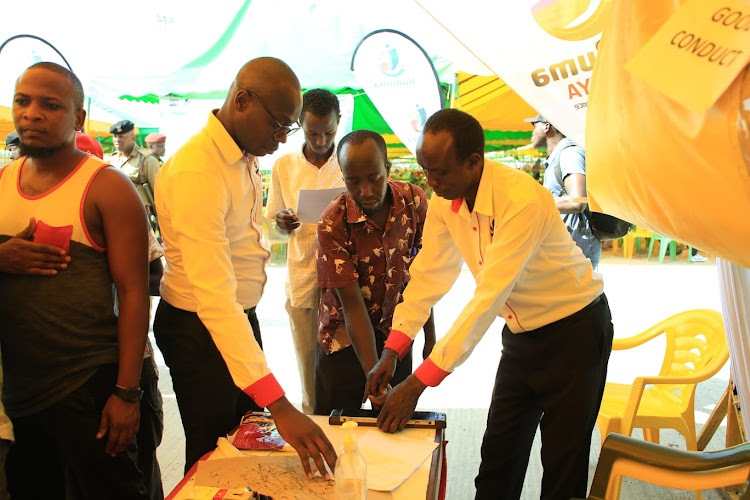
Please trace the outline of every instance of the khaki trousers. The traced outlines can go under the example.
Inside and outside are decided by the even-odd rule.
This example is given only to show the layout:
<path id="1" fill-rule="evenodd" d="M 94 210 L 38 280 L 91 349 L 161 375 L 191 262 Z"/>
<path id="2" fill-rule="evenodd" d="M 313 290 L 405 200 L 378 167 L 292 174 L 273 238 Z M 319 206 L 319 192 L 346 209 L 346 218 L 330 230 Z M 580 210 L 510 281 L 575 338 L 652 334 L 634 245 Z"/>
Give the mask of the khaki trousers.
<path id="1" fill-rule="evenodd" d="M 314 307 L 308 308 L 293 307 L 289 298 L 287 299 L 285 307 L 288 313 L 290 326 L 297 356 L 302 392 L 302 409 L 305 414 L 312 414 L 314 409 L 316 348 L 317 348 L 318 322 L 318 306 L 320 298 L 320 288 L 315 290 Z"/>

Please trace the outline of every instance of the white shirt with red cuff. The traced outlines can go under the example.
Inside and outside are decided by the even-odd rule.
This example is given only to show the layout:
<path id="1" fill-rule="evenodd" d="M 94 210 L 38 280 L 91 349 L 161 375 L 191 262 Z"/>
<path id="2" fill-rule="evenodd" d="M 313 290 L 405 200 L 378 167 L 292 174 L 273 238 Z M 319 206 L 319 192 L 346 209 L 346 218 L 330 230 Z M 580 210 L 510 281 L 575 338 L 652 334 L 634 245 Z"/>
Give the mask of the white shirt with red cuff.
<path id="1" fill-rule="evenodd" d="M 456 367 L 464 362 L 497 316 L 502 316 L 512 333 L 521 334 L 545 326 L 581 310 L 603 293 L 603 282 L 571 238 L 561 218 L 550 193 L 528 174 L 486 159 L 473 211 L 469 211 L 464 199 L 450 201 L 435 196 L 430 202 L 424 229 L 423 246 L 410 268 L 412 279 L 394 313 L 392 330 L 385 347 L 393 349 L 402 357 L 428 317 L 430 308 L 452 287 L 465 261 L 476 280 L 476 291 L 448 332 L 438 341 L 429 357 L 414 373 L 425 385 L 436 386 Z"/>
<path id="2" fill-rule="evenodd" d="M 212 111 L 205 127 L 174 154 L 160 170 L 155 187 L 155 197 L 167 263 L 160 287 L 161 297 L 174 307 L 196 313 L 208 331 L 226 363 L 234 382 L 262 408 L 283 396 L 284 392 L 268 368 L 264 354 L 255 340 L 247 316 L 243 311 L 256 306 L 260 300 L 266 280 L 265 266 L 270 256 L 262 240 L 261 224 L 262 210 L 262 183 L 255 167 L 256 160 L 245 156 Z"/>

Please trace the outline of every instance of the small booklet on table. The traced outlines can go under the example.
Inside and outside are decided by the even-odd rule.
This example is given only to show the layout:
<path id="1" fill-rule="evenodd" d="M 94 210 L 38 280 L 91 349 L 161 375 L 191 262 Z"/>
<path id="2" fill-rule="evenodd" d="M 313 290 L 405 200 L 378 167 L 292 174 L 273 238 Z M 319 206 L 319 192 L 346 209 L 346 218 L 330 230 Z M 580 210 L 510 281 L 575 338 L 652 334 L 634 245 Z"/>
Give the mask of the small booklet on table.
<path id="1" fill-rule="evenodd" d="M 242 450 L 281 450 L 286 443 L 279 433 L 275 423 L 270 413 L 248 412 L 243 416 L 237 429 L 232 435 L 228 436 L 228 440 L 236 448 Z"/>

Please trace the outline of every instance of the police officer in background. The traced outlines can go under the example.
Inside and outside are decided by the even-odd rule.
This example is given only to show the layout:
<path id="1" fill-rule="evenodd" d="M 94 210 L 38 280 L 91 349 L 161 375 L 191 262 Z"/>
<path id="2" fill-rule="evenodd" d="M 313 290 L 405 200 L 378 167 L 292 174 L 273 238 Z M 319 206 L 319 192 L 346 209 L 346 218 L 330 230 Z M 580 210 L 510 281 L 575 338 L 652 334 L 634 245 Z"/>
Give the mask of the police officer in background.
<path id="1" fill-rule="evenodd" d="M 163 165 L 163 157 L 165 154 L 165 147 L 166 135 L 159 133 L 149 133 L 145 138 L 145 142 L 148 148 L 153 155 L 156 156 L 159 161 L 160 165 Z"/>
<path id="2" fill-rule="evenodd" d="M 135 124 L 128 120 L 121 120 L 113 125 L 109 130 L 113 135 L 113 141 L 116 152 L 110 159 L 110 163 L 125 173 L 135 185 L 137 190 L 143 201 L 153 230 L 159 235 L 153 193 L 154 184 L 161 165 L 159 160 L 147 149 L 139 147 L 135 141 Z"/>

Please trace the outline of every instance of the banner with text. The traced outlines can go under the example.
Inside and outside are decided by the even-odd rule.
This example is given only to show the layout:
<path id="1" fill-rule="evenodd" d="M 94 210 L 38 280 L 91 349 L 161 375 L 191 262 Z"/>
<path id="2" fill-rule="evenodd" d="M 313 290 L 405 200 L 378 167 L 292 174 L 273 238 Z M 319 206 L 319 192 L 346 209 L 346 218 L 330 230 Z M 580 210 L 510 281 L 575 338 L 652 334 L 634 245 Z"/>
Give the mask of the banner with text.
<path id="1" fill-rule="evenodd" d="M 586 114 L 592 73 L 597 55 L 597 46 L 608 12 L 610 0 L 515 0 L 511 2 L 487 2 L 483 0 L 464 0 L 458 4 L 452 0 L 415 0 L 475 55 L 527 102 L 541 113 L 564 134 L 580 145 L 584 147 Z"/>
<path id="2" fill-rule="evenodd" d="M 392 30 L 379 30 L 365 36 L 354 51 L 351 68 L 361 86 L 393 131 L 410 151 L 415 154 L 417 140 L 427 119 L 443 107 L 443 99 L 437 74 L 431 61 L 423 49 L 413 40 L 405 34 Z"/>
<path id="3" fill-rule="evenodd" d="M 681 6 L 635 55 L 625 66 L 627 70 L 666 96 L 697 113 L 703 113 L 710 108 L 725 91 L 750 60 L 750 3 L 746 0 L 723 0 L 720 4 L 703 0 L 691 0 Z"/>

